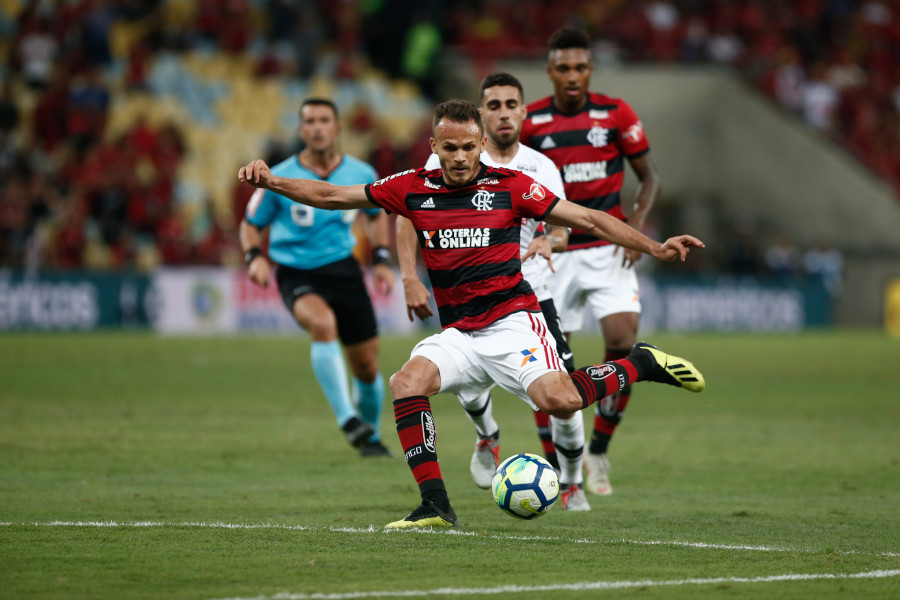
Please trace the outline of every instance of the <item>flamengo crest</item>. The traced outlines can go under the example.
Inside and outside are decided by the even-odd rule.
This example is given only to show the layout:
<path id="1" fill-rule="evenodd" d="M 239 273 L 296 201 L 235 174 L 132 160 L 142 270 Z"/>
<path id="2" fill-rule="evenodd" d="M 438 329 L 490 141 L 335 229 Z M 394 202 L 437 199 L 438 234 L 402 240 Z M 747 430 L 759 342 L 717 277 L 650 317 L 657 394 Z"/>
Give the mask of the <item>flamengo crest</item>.
<path id="1" fill-rule="evenodd" d="M 589 131 L 587 135 L 587 139 L 593 147 L 598 148 L 607 145 L 609 130 L 601 127 L 594 126 Z"/>
<path id="2" fill-rule="evenodd" d="M 478 211 L 489 211 L 493 209 L 492 204 L 492 199 L 495 194 L 484 190 L 479 190 L 472 199 L 472 203 Z"/>

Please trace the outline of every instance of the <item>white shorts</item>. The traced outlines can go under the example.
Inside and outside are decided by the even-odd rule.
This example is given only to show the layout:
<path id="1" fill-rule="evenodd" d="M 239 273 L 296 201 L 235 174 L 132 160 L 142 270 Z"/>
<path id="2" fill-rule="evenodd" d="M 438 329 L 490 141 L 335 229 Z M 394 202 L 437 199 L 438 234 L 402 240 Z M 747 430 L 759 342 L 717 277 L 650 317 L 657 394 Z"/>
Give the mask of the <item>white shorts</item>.
<path id="1" fill-rule="evenodd" d="M 639 284 L 635 269 L 622 267 L 623 254 L 621 249 L 614 255 L 616 245 L 606 245 L 553 254 L 555 271 L 550 283 L 551 291 L 560 319 L 562 330 L 567 333 L 581 330 L 584 322 L 584 306 L 589 305 L 594 317 L 599 320 L 609 315 L 626 312 L 641 313 Z"/>
<path id="2" fill-rule="evenodd" d="M 549 372 L 565 370 L 555 348 L 555 343 L 542 314 L 520 311 L 504 317 L 481 330 L 464 332 L 454 328 L 448 328 L 419 342 L 412 350 L 411 357 L 422 356 L 434 363 L 439 369 L 441 380 L 440 392 L 455 393 L 462 401 L 474 399 L 496 384 L 523 400 L 534 410 L 539 410 L 527 393 L 528 387 L 541 376 Z"/>
<path id="3" fill-rule="evenodd" d="M 549 284 L 553 274 L 549 267 L 547 260 L 541 256 L 536 256 L 523 262 L 521 269 L 524 278 L 528 282 L 540 303 L 552 298 Z M 555 257 L 554 259 L 554 268 L 555 266 Z"/>

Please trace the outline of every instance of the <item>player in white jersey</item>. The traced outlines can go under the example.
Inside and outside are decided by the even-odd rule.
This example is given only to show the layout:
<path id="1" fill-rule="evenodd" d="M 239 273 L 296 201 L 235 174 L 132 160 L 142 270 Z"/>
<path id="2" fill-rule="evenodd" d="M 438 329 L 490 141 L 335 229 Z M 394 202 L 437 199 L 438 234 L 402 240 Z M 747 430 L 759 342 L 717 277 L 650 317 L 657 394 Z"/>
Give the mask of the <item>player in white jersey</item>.
<path id="1" fill-rule="evenodd" d="M 481 114 L 487 141 L 480 158 L 484 164 L 523 171 L 561 198 L 565 198 L 563 183 L 557 167 L 547 156 L 517 142 L 526 113 L 521 83 L 511 74 L 498 72 L 487 75 L 481 83 Z M 575 369 L 572 353 L 561 330 L 549 286 L 552 271 L 551 252 L 565 250 L 569 230 L 560 227 L 548 229 L 547 235 L 536 235 L 539 222 L 532 219 L 522 219 L 520 242 L 523 275 L 534 291 L 565 366 L 570 373 Z M 538 411 L 534 413 L 539 436 L 548 459 L 560 473 L 562 503 L 566 510 L 591 510 L 583 491 L 582 471 L 584 428 L 582 416 L 577 414 L 567 419 L 550 416 Z M 460 391 L 458 398 L 477 431 L 478 437 L 470 465 L 470 471 L 478 487 L 487 488 L 499 463 L 499 427 L 492 416 L 490 389 Z M 432 312 L 428 305 L 429 292 L 418 278 L 415 259 L 416 238 L 409 220 L 398 216 L 397 223 L 399 259 L 409 313 L 426 319 Z M 440 169 L 440 162 L 434 153 L 426 163 L 425 169 Z"/>

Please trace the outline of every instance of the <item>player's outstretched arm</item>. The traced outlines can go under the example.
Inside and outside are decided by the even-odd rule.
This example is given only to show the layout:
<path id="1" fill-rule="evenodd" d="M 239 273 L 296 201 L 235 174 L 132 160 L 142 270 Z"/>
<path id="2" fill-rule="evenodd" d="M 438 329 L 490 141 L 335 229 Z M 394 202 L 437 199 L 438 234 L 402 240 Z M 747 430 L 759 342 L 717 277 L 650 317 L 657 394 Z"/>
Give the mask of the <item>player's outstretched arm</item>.
<path id="1" fill-rule="evenodd" d="M 679 257 L 683 262 L 691 248 L 701 248 L 705 247 L 702 241 L 690 235 L 683 235 L 670 238 L 663 243 L 655 241 L 621 221 L 603 212 L 589 209 L 561 199 L 544 219 L 555 225 L 561 225 L 584 230 L 599 238 L 624 247 L 646 253 L 664 261 L 672 261 Z"/>
<path id="2" fill-rule="evenodd" d="M 365 191 L 365 185 L 339 186 L 321 181 L 280 177 L 273 175 L 264 161 L 255 160 L 240 169 L 238 175 L 239 181 L 248 183 L 254 187 L 267 189 L 301 204 L 329 210 L 361 208 L 377 207 L 369 201 Z"/>

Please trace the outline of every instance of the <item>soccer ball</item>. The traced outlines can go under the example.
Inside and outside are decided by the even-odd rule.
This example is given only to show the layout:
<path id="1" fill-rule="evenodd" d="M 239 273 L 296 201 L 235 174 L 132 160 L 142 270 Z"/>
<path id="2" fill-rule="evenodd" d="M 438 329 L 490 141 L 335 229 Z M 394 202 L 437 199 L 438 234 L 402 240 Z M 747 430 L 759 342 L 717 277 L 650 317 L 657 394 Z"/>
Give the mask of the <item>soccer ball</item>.
<path id="1" fill-rule="evenodd" d="M 520 453 L 503 461 L 496 470 L 492 482 L 492 492 L 497 505 L 509 515 L 524 519 L 533 519 L 547 512 L 558 498 L 559 492 L 558 476 L 552 465 L 543 458 L 535 454 Z"/>

